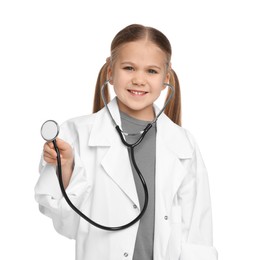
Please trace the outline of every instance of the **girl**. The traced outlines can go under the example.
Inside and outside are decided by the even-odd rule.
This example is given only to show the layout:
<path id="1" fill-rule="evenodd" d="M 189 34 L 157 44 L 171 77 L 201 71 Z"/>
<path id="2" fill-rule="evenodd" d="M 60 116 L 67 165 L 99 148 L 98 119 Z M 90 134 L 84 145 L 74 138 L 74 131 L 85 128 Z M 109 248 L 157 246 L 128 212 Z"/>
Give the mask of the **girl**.
<path id="1" fill-rule="evenodd" d="M 122 29 L 114 38 L 111 45 L 111 54 L 100 71 L 96 86 L 93 114 L 69 120 L 61 126 L 61 138 L 57 139 L 62 159 L 63 180 L 66 192 L 74 205 L 96 222 L 106 226 L 119 226 L 129 222 L 138 215 L 143 204 L 143 191 L 135 171 L 130 162 L 130 154 L 122 143 L 104 106 L 100 93 L 101 86 L 108 78 L 117 96 L 107 104 L 113 117 L 126 133 L 137 133 L 144 129 L 147 124 L 153 120 L 159 109 L 153 104 L 165 87 L 164 83 L 171 83 L 175 89 L 175 95 L 163 114 L 148 132 L 143 140 L 135 150 L 136 161 L 146 181 L 149 192 L 149 201 L 147 210 L 141 220 L 129 228 L 119 231 L 106 231 L 90 225 L 70 208 L 64 199 L 59 188 L 56 173 L 56 153 L 52 144 L 46 142 L 40 168 L 40 177 L 35 188 L 35 196 L 42 213 L 52 218 L 55 229 L 61 234 L 76 241 L 76 260 L 118 260 L 122 259 L 141 260 L 217 260 L 217 253 L 212 244 L 211 209 L 207 173 L 198 148 L 191 134 L 181 127 L 181 105 L 178 79 L 171 66 L 171 47 L 167 38 L 159 30 L 135 24 Z M 135 142 L 139 137 L 131 135 L 126 137 L 128 142 Z M 109 102 L 108 89 L 105 94 Z"/>

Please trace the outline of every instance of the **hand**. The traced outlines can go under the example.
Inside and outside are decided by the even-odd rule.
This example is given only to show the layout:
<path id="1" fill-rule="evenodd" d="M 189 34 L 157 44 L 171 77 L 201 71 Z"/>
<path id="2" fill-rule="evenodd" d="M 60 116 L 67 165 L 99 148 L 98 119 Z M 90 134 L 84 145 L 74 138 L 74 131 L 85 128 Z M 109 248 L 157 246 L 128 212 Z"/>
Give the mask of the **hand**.
<path id="1" fill-rule="evenodd" d="M 66 142 L 61 139 L 57 138 L 56 140 L 57 146 L 58 146 L 61 158 L 61 161 L 62 167 L 70 166 L 71 167 L 73 166 L 74 158 L 71 146 Z M 50 164 L 57 165 L 57 154 L 54 148 L 54 146 L 52 142 L 46 142 L 44 145 L 43 156 L 45 161 Z"/>

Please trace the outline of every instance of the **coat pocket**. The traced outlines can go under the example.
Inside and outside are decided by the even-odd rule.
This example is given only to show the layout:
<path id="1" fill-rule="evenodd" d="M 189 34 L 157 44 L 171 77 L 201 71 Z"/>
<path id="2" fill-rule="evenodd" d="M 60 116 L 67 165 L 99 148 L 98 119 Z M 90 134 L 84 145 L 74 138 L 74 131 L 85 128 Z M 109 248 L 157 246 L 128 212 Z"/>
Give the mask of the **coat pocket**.
<path id="1" fill-rule="evenodd" d="M 165 259 L 171 260 L 169 259 L 178 260 L 181 252 L 181 245 L 182 239 L 181 234 L 182 220 L 181 211 L 181 207 L 177 205 L 178 206 L 172 206 L 171 212 L 170 227 L 170 233 L 168 245 L 167 254 L 168 257 Z"/>

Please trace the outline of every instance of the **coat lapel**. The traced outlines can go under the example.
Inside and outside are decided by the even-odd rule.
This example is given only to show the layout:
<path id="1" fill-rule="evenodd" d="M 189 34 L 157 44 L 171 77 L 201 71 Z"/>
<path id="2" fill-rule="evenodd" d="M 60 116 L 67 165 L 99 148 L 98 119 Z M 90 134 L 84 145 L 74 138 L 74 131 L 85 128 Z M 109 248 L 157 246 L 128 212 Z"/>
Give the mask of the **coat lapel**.
<path id="1" fill-rule="evenodd" d="M 157 121 L 156 166 L 156 206 L 160 205 L 168 208 L 168 204 L 172 201 L 186 173 L 180 161 L 182 160 L 191 158 L 193 150 L 191 145 L 186 135 L 186 131 L 172 122 L 165 114 L 162 114 Z M 96 114 L 89 141 L 89 146 L 107 147 L 107 151 L 101 162 L 101 164 L 105 171 L 126 195 L 139 207 L 139 203 L 129 157 L 126 146 L 122 143 L 113 123 L 106 109 L 104 108 Z M 108 105 L 110 111 L 117 124 L 121 125 L 120 115 L 116 98 L 114 98 Z M 156 114 L 160 110 L 155 106 Z"/>
<path id="2" fill-rule="evenodd" d="M 129 198 L 139 209 L 139 202 L 136 189 L 129 157 L 127 147 L 122 143 L 113 123 L 106 109 L 102 109 L 101 111 L 97 113 L 90 137 L 89 142 L 89 146 L 108 147 L 108 149 L 103 158 L 101 162 L 102 167 L 109 176 Z M 117 124 L 120 126 L 121 122 L 116 97 L 108 105 L 110 111 Z"/>
<path id="3" fill-rule="evenodd" d="M 183 179 L 186 174 L 186 172 L 181 162 L 183 160 L 192 158 L 193 149 L 187 137 L 185 130 L 172 122 L 165 114 L 164 114 L 159 117 L 157 125 L 157 133 L 156 156 L 157 160 L 156 171 L 156 190 L 161 189 L 161 192 L 168 191 L 168 200 L 173 199 Z"/>
<path id="4" fill-rule="evenodd" d="M 174 250 L 168 250 L 168 244 L 173 231 L 170 223 L 173 221 L 172 214 L 175 198 L 179 188 L 187 173 L 181 161 L 192 158 L 193 149 L 186 135 L 186 131 L 172 122 L 165 114 L 164 114 L 159 117 L 157 124 L 156 160 L 155 207 L 155 227 L 154 250 L 154 257 L 157 259 L 169 259 L 171 258 L 170 254 L 174 255 L 178 252 Z M 169 220 L 168 223 L 165 219 L 166 215 Z M 179 239 L 177 236 L 176 241 Z"/>
<path id="5" fill-rule="evenodd" d="M 122 143 L 118 145 L 112 145 L 106 155 L 103 159 L 101 163 L 106 172 L 119 187 L 130 199 L 139 209 L 139 203 L 135 184 L 131 167 L 130 161 L 127 149 Z"/>

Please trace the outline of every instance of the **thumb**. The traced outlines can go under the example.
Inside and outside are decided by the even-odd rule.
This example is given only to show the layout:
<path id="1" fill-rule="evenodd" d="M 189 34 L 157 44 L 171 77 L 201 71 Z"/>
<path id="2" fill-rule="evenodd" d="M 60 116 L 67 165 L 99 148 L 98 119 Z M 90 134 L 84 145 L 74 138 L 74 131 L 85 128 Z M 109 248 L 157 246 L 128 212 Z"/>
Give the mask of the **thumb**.
<path id="1" fill-rule="evenodd" d="M 59 149 L 60 150 L 64 150 L 62 151 L 66 150 L 70 150 L 71 149 L 71 145 L 65 141 L 59 138 L 56 138 L 56 143 Z"/>

